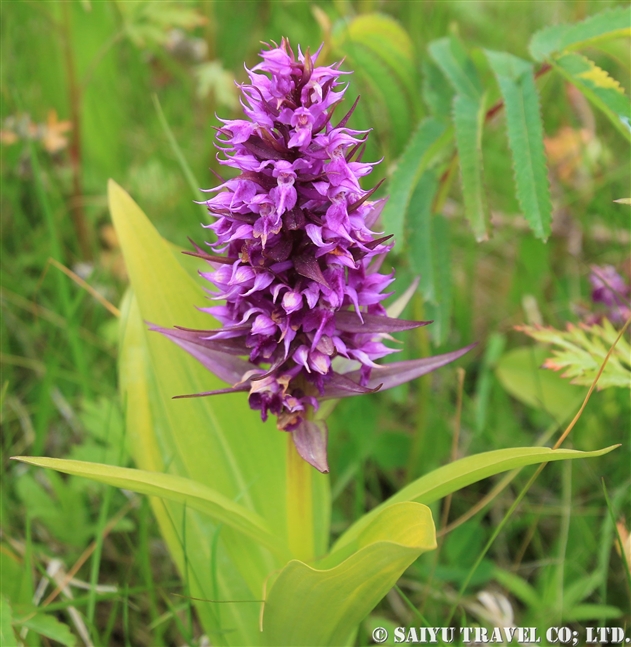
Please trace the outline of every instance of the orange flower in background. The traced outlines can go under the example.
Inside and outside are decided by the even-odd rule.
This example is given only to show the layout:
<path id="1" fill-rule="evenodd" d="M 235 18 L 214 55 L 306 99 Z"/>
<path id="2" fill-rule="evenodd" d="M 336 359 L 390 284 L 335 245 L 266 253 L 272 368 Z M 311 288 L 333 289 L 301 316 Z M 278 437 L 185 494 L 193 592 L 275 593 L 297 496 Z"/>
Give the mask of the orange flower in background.
<path id="1" fill-rule="evenodd" d="M 64 149 L 68 145 L 68 141 L 64 134 L 73 128 L 71 121 L 59 121 L 55 110 L 49 110 L 47 121 L 43 127 L 43 131 L 41 136 L 41 140 L 47 152 L 54 154 Z"/>

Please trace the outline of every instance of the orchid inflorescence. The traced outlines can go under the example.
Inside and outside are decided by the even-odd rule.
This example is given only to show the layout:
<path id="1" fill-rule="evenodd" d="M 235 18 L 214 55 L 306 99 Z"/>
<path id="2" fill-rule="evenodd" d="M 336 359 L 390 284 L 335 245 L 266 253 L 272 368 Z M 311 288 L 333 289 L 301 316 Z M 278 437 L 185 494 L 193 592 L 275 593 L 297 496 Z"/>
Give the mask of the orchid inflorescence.
<path id="1" fill-rule="evenodd" d="M 208 191 L 216 194 L 206 202 L 214 223 L 204 226 L 213 230 L 217 239 L 209 245 L 211 253 L 196 245 L 194 255 L 206 260 L 214 270 L 200 274 L 216 287 L 210 298 L 223 303 L 202 309 L 224 325 L 217 330 L 158 329 L 201 361 L 207 368 L 232 386 L 194 396 L 249 391 L 249 407 L 260 411 L 262 419 L 275 414 L 278 428 L 291 433 L 299 455 L 321 471 L 328 471 L 326 456 L 326 426 L 314 417 L 321 401 L 362 394 L 395 386 L 433 370 L 463 355 L 469 348 L 434 357 L 379 365 L 374 361 L 396 351 L 383 344 L 393 333 L 428 324 L 388 317 L 382 303 L 394 275 L 378 272 L 393 241 L 372 231 L 386 200 L 370 200 L 375 190 L 363 191 L 359 179 L 372 171 L 373 164 L 361 161 L 368 132 L 350 129 L 346 125 L 358 101 L 336 125 L 332 125 L 333 110 L 342 100 L 347 87 L 340 88 L 341 65 L 314 67 L 320 50 L 312 56 L 299 50 L 297 58 L 285 38 L 279 45 L 261 52 L 262 62 L 247 72 L 252 84 L 240 86 L 245 119 L 225 120 L 218 131 L 219 163 L 239 170 L 241 174 Z"/>

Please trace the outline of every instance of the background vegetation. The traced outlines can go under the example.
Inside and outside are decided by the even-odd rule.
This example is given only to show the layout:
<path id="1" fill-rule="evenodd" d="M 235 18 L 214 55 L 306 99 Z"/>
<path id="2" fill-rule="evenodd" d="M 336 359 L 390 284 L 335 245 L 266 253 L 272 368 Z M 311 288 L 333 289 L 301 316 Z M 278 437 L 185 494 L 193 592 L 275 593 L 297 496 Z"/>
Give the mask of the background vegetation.
<path id="1" fill-rule="evenodd" d="M 538 82 L 552 199 L 552 232 L 546 243 L 531 232 L 516 197 L 503 111 L 493 109 L 502 96 L 483 49 L 506 51 L 527 60 L 530 36 L 547 25 L 582 20 L 617 2 L 319 2 L 84 2 L 5 2 L 1 4 L 2 271 L 2 580 L 3 610 L 23 619 L 32 600 L 50 611 L 20 625 L 26 644 L 81 641 L 98 645 L 204 644 L 202 634 L 144 499 L 80 479 L 8 463 L 15 454 L 59 456 L 129 465 L 116 373 L 117 306 L 126 287 L 126 272 L 107 210 L 106 183 L 110 177 L 131 192 L 161 233 L 179 247 L 204 237 L 199 223 L 208 221 L 195 188 L 215 185 L 214 116 L 237 117 L 240 108 L 234 81 L 246 80 L 243 64 L 254 66 L 262 42 L 283 37 L 314 51 L 323 41 L 326 63 L 347 54 L 347 68 L 356 70 L 347 96 L 363 95 L 352 125 L 375 128 L 364 159 L 385 159 L 364 186 L 391 178 L 421 118 L 449 116 L 451 98 L 427 45 L 444 36 L 458 37 L 470 55 L 484 89 L 483 190 L 492 222 L 490 239 L 476 243 L 459 183 L 458 158 L 441 159 L 438 200 L 424 207 L 424 184 L 411 197 L 406 224 L 388 215 L 401 240 L 394 261 L 401 291 L 424 266 L 419 226 L 432 211 L 433 295 L 428 296 L 426 278 L 410 307 L 410 316 L 434 318 L 434 326 L 406 336 L 404 357 L 451 350 L 476 340 L 480 346 L 459 364 L 390 392 L 341 403 L 329 423 L 335 534 L 413 478 L 457 457 L 504 447 L 552 443 L 577 410 L 587 390 L 538 367 L 549 354 L 513 326 L 541 323 L 560 329 L 595 314 L 588 279 L 590 264 L 611 264 L 630 278 L 628 207 L 612 201 L 629 196 L 628 143 L 614 125 L 559 75 L 542 74 Z M 428 624 L 443 627 L 455 607 L 459 624 L 499 625 L 508 620 L 522 626 L 629 624 L 631 593 L 616 538 L 629 527 L 629 397 L 625 388 L 597 391 L 564 446 L 588 450 L 622 442 L 622 448 L 601 458 L 546 467 L 474 572 L 470 568 L 531 475 L 530 470 L 470 486 L 433 511 L 439 530 L 439 549 L 421 557 L 366 622 L 357 644 L 369 644 L 371 627 Z M 348 47 L 353 20 L 378 12 L 394 18 L 408 33 L 413 66 L 393 60 L 394 75 L 369 50 Z M 587 55 L 629 88 L 628 38 L 593 44 Z M 76 578 L 60 593 L 52 593 L 68 572 Z M 387 181 L 380 195 L 397 188 Z"/>

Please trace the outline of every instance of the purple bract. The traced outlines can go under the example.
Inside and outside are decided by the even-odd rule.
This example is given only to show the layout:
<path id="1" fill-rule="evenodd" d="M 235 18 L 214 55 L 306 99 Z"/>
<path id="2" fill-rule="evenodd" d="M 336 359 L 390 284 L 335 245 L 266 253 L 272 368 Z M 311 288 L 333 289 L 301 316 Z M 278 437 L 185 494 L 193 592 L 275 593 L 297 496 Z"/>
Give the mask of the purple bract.
<path id="1" fill-rule="evenodd" d="M 373 164 L 360 161 L 368 132 L 349 129 L 346 125 L 355 105 L 335 126 L 331 122 L 334 108 L 342 101 L 346 88 L 339 88 L 340 66 L 314 67 L 317 57 L 298 51 L 297 58 L 284 38 L 280 46 L 261 52 L 263 61 L 248 73 L 252 84 L 240 86 L 246 120 L 226 120 L 217 137 L 224 154 L 219 163 L 240 170 L 240 175 L 210 190 L 215 195 L 205 203 L 216 222 L 206 226 L 214 231 L 217 241 L 208 244 L 211 254 L 198 247 L 193 254 L 207 260 L 213 269 L 201 275 L 216 287 L 210 298 L 220 304 L 203 309 L 224 325 L 217 330 L 159 329 L 232 386 L 198 395 L 249 391 L 249 404 L 265 421 L 270 413 L 276 416 L 278 429 L 291 433 L 300 455 L 321 471 L 328 471 L 326 456 L 326 426 L 313 418 L 321 400 L 356 395 L 395 386 L 442 366 L 465 353 L 469 349 L 419 360 L 378 365 L 375 361 L 395 351 L 382 343 L 393 333 L 428 324 L 389 318 L 382 304 L 394 275 L 378 271 L 392 243 L 372 230 L 386 201 L 369 199 L 374 191 L 362 190 L 359 179 L 371 172 Z"/>

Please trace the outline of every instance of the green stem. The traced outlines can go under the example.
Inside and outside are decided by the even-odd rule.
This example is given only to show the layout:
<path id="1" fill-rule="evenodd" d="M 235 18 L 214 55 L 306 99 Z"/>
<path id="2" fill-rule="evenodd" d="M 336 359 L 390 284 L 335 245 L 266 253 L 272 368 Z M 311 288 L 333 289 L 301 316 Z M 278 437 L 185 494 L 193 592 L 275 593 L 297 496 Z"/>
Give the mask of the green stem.
<path id="1" fill-rule="evenodd" d="M 431 375 L 425 375 L 418 380 L 419 386 L 419 392 L 417 402 L 417 424 L 415 433 L 412 439 L 406 472 L 406 482 L 411 482 L 418 474 L 419 465 L 425 445 L 427 425 L 431 394 Z M 421 356 L 429 356 L 431 352 L 428 336 L 426 331 L 418 328 L 417 335 L 417 342 L 420 348 Z M 413 302 L 414 316 L 417 320 L 423 320 L 423 299 L 416 295 Z"/>
<path id="2" fill-rule="evenodd" d="M 294 557 L 306 562 L 313 562 L 315 555 L 312 481 L 314 468 L 301 458 L 295 447 L 291 434 L 287 433 L 287 451 L 286 494 L 288 539 L 289 549 Z"/>

